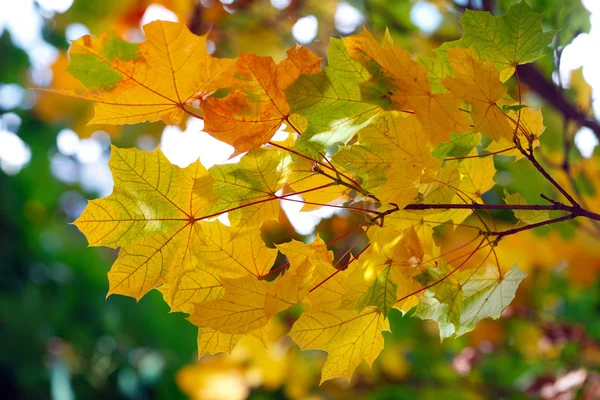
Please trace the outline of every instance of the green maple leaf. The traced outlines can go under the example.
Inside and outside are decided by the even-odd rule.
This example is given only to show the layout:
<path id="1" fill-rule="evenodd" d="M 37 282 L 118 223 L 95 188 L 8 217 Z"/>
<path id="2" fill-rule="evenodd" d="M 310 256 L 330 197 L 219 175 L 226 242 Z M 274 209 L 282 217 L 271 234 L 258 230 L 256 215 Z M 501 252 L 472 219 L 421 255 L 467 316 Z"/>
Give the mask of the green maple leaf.
<path id="1" fill-rule="evenodd" d="M 369 306 L 375 306 L 382 312 L 384 316 L 387 316 L 392 307 L 397 303 L 397 290 L 398 286 L 392 279 L 391 274 L 392 270 L 389 266 L 380 272 L 369 288 L 358 300 L 358 309 L 360 311 Z"/>
<path id="2" fill-rule="evenodd" d="M 495 17 L 486 12 L 475 12 L 468 9 L 460 23 L 464 28 L 464 34 L 462 41 L 468 46 L 472 46 L 481 58 L 491 60 L 502 73 L 503 81 L 512 75 L 516 65 L 533 62 L 544 55 L 555 34 L 554 32 L 542 32 L 542 15 L 533 12 L 527 3 L 523 1 L 511 8 L 505 16 Z"/>
<path id="3" fill-rule="evenodd" d="M 341 40 L 332 38 L 328 48 L 328 57 L 329 65 L 324 70 L 317 74 L 303 75 L 285 91 L 292 112 L 300 114 L 307 118 L 308 126 L 296 143 L 295 149 L 302 153 L 314 156 L 331 145 L 339 142 L 346 143 L 380 111 L 380 107 L 362 101 L 360 85 L 368 81 L 371 76 L 368 71 L 357 62 L 351 59 L 344 44 Z"/>
<path id="4" fill-rule="evenodd" d="M 514 298 L 518 286 L 527 275 L 514 266 L 502 276 L 497 268 L 487 268 L 477 272 L 466 270 L 457 277 L 448 274 L 452 271 L 446 266 L 428 270 L 415 278 L 424 286 L 440 281 L 439 283 L 427 290 L 416 309 L 415 316 L 436 321 L 440 328 L 440 336 L 442 340 L 449 337 L 462 335 L 473 330 L 476 324 L 483 319 L 488 318 L 497 319 Z"/>

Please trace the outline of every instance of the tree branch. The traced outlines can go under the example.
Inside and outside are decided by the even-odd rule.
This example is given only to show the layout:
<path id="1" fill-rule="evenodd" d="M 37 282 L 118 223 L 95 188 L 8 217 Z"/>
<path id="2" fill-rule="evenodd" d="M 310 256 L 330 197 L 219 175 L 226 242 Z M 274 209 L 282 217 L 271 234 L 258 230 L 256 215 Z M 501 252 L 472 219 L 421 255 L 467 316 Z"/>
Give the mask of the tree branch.
<path id="1" fill-rule="evenodd" d="M 523 226 L 521 227 L 498 232 L 487 232 L 486 234 L 490 236 L 496 236 L 496 240 L 498 241 L 504 237 L 524 231 L 547 225 L 548 225 L 564 221 L 574 219 L 577 215 L 571 213 L 562 217 L 551 219 L 537 223 Z"/>
<path id="2" fill-rule="evenodd" d="M 548 210 L 548 211 L 552 210 L 571 211 L 573 207 L 559 203 L 551 205 L 521 205 L 499 204 L 440 204 L 436 203 L 430 204 L 422 203 L 408 204 L 403 210 L 419 210 L 442 209 L 460 209 L 483 210 L 534 210 L 539 211 Z"/>

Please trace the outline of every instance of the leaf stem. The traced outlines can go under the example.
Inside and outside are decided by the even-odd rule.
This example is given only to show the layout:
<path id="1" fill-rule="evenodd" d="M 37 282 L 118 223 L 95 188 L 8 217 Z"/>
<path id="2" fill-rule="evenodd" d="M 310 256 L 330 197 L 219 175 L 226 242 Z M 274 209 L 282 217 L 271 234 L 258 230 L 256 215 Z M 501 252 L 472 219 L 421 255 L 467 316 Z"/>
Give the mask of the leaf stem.
<path id="1" fill-rule="evenodd" d="M 260 204 L 268 201 L 285 199 L 290 196 L 299 195 L 309 192 L 320 190 L 335 185 L 332 183 L 297 192 L 288 193 L 281 196 L 271 196 L 264 199 L 259 200 L 249 203 L 238 206 L 225 210 L 210 214 L 205 216 L 197 217 L 193 219 L 194 222 L 211 218 L 216 217 L 223 214 L 254 205 Z"/>
<path id="2" fill-rule="evenodd" d="M 332 278 L 340 272 L 346 270 L 351 263 L 358 259 L 359 256 L 363 253 L 370 247 L 370 243 L 369 243 L 355 256 L 345 264 L 338 269 L 322 281 L 309 290 L 309 293 L 311 293 L 330 279 Z"/>
<path id="3" fill-rule="evenodd" d="M 483 238 L 478 245 L 474 251 L 463 261 L 455 268 L 443 277 L 436 281 L 413 292 L 399 299 L 397 302 L 398 303 L 410 297 L 426 290 L 432 287 L 437 285 L 448 278 L 462 267 L 474 254 L 478 252 L 485 240 L 485 238 Z"/>

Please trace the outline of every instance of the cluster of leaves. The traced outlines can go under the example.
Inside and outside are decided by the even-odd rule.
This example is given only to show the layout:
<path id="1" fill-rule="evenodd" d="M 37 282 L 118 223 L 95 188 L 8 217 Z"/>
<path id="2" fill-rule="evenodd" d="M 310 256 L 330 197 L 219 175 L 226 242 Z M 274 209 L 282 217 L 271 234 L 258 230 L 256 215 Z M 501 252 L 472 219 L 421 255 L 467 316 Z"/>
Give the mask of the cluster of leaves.
<path id="1" fill-rule="evenodd" d="M 198 161 L 183 169 L 171 164 L 160 151 L 150 152 L 112 147 L 110 165 L 115 185 L 111 196 L 90 202 L 76 224 L 92 245 L 122 249 L 109 274 L 110 292 L 139 299 L 155 287 L 173 310 L 190 314 L 189 320 L 199 327 L 199 355 L 231 350 L 245 334 L 267 343 L 270 339 L 271 318 L 302 303 L 304 310 L 288 334 L 303 349 L 317 349 L 329 352 L 321 380 L 342 376 L 349 379 L 363 359 L 371 364 L 383 349 L 383 331 L 389 330 L 388 314 L 393 307 L 439 323 L 442 338 L 467 333 L 484 317 L 499 318 L 526 274 L 493 261 L 494 246 L 505 233 L 473 229 L 474 253 L 485 248 L 486 256 L 474 267 L 467 266 L 470 254 L 449 260 L 432 238 L 436 226 L 461 224 L 482 201 L 481 195 L 494 186 L 494 161 L 476 150 L 485 135 L 488 155 L 500 153 L 522 157 L 521 141 L 533 148 L 544 129 L 541 114 L 511 97 L 504 83 L 514 74 L 516 66 L 542 57 L 554 34 L 542 32 L 541 19 L 523 1 L 500 18 L 485 12 L 467 11 L 461 20 L 465 35 L 436 49 L 437 58 L 413 58 L 410 53 L 395 46 L 387 33 L 381 44 L 368 32 L 329 42 L 326 67 L 321 68 L 322 60 L 303 46 L 294 46 L 281 63 L 253 54 L 242 54 L 236 59 L 215 59 L 206 50 L 206 38 L 194 35 L 182 24 L 157 21 L 144 26 L 146 42 L 130 44 L 113 34 L 83 37 L 71 44 L 69 72 L 86 86 L 86 93 L 58 92 L 95 102 L 94 123 L 133 124 L 147 121 L 179 124 L 187 116 L 203 118 L 206 132 L 234 147 L 240 162 L 204 168 Z M 363 212 L 365 221 L 351 232 L 368 238 L 368 246 L 351 245 L 349 262 L 335 262 L 330 246 L 317 235 L 311 243 L 296 241 L 267 246 L 261 236 L 261 225 L 279 217 L 281 201 L 295 201 L 300 195 L 305 208 L 332 207 Z M 544 221 L 548 216 L 519 211 L 518 219 L 527 225 Z M 281 128 L 289 132 L 288 138 L 276 143 L 271 137 Z M 507 204 L 523 205 L 522 197 L 507 194 Z M 216 217 L 228 214 L 228 225 Z"/>

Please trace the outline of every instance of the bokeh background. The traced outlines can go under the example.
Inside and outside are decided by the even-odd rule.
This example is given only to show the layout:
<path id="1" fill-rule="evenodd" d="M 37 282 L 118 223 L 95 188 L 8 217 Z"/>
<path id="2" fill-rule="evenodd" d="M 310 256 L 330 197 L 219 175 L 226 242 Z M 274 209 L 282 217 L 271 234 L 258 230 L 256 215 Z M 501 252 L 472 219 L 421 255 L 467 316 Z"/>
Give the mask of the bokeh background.
<path id="1" fill-rule="evenodd" d="M 139 301 L 114 295 L 107 299 L 107 272 L 117 254 L 109 249 L 88 247 L 84 236 L 70 223 L 80 215 L 89 199 L 106 196 L 113 188 L 108 165 L 110 144 L 152 150 L 159 145 L 170 161 L 183 167 L 199 157 L 206 167 L 226 161 L 233 149 L 202 132 L 202 121 L 190 118 L 180 127 L 151 124 L 118 127 L 86 124 L 94 113 L 91 104 L 29 89 L 51 87 L 79 89 L 78 83 L 66 73 L 68 40 L 112 30 L 132 41 L 143 41 L 141 26 L 156 19 L 185 22 L 196 33 L 209 35 L 209 51 L 232 58 L 241 51 L 269 55 L 279 61 L 294 42 L 305 44 L 318 54 L 325 54 L 329 36 L 349 35 L 365 26 L 380 37 L 388 26 L 397 44 L 425 57 L 442 42 L 461 37 L 459 19 L 466 7 L 504 13 L 515 0 L 435 0 L 303 0 L 0 0 L 0 377 L 1 397 L 69 400 L 77 398 L 146 399 L 156 398 L 275 399 L 281 398 L 460 399 L 499 398 L 600 399 L 600 251 L 598 230 L 562 225 L 510 237 L 499 251 L 531 275 L 518 291 L 517 298 L 499 321 L 484 321 L 472 334 L 440 343 L 437 326 L 394 311 L 390 316 L 393 334 L 386 334 L 385 350 L 370 371 L 363 363 L 351 383 L 337 379 L 318 386 L 324 352 L 302 352 L 285 337 L 268 350 L 250 340 L 243 341 L 231 356 L 219 355 L 196 360 L 196 328 L 181 314 L 171 314 L 156 290 Z M 537 76 L 545 79 L 575 111 L 591 120 L 600 115 L 600 101 L 592 101 L 600 92 L 600 0 L 530 0 L 535 10 L 544 13 L 544 29 L 559 29 L 552 54 L 535 65 Z M 581 127 L 540 90 L 526 89 L 527 101 L 542 107 L 547 128 L 541 140 L 542 159 L 567 185 L 571 183 L 593 211 L 600 210 L 596 184 L 600 184 L 600 157 L 595 127 Z M 268 231 L 272 240 L 309 239 L 316 231 L 326 238 L 347 231 L 356 216 L 324 208 L 299 215 L 300 204 L 286 201 L 278 224 Z M 550 190 L 530 166 L 496 156 L 497 182 L 537 204 L 539 191 Z M 571 180 L 559 169 L 566 149 L 572 164 Z M 501 186 L 483 196 L 487 202 L 502 202 Z M 511 215 L 499 212 L 493 216 L 498 224 L 510 223 Z M 576 146 L 564 146 L 573 138 Z"/>

